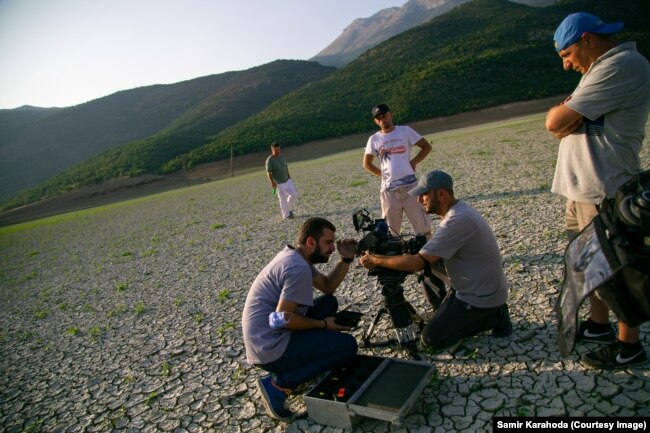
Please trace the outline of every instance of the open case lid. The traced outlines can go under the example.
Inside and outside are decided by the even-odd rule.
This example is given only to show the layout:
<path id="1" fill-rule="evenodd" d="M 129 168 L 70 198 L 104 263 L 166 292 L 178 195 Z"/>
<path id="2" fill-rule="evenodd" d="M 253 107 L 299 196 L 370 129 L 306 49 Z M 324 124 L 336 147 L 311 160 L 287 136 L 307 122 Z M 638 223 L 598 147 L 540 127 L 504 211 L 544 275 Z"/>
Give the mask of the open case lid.
<path id="1" fill-rule="evenodd" d="M 425 362 L 399 359 L 385 358 L 369 378 L 350 399 L 348 403 L 350 410 L 356 414 L 367 417 L 392 422 L 396 422 L 404 417 L 409 411 L 430 380 L 435 371 L 435 367 L 431 364 Z"/>

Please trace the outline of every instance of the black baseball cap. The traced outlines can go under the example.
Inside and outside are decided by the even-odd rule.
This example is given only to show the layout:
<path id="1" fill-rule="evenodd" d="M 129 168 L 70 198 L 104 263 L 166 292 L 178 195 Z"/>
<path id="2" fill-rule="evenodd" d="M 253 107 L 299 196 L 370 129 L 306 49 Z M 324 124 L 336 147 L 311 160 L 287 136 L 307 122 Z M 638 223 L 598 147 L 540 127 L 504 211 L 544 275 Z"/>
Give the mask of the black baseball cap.
<path id="1" fill-rule="evenodd" d="M 378 115 L 382 115 L 386 113 L 391 111 L 389 107 L 384 104 L 380 104 L 375 106 L 372 109 L 372 114 L 373 118 L 377 117 Z"/>

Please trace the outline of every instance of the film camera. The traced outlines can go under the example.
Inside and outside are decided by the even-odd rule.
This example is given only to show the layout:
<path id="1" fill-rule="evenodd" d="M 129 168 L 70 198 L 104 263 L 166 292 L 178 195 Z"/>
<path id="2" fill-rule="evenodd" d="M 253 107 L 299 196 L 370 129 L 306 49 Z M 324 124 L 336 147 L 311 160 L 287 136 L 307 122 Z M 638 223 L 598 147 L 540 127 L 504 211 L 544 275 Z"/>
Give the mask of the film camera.
<path id="1" fill-rule="evenodd" d="M 357 255 L 360 255 L 363 251 L 368 251 L 374 254 L 389 255 L 417 254 L 419 250 L 423 247 L 427 240 L 424 235 L 416 235 L 406 239 L 403 237 L 391 237 L 389 234 L 389 227 L 384 219 L 372 219 L 366 209 L 362 209 L 353 214 L 353 223 L 356 231 L 365 233 L 364 237 L 358 242 Z"/>
<path id="2" fill-rule="evenodd" d="M 372 323 L 362 337 L 363 342 L 366 347 L 387 345 L 395 342 L 394 340 L 378 343 L 370 343 L 370 336 L 383 314 L 389 314 L 396 333 L 397 342 L 413 356 L 416 357 L 417 351 L 416 345 L 418 336 L 417 322 L 421 328 L 423 324 L 411 304 L 406 301 L 404 297 L 403 284 L 408 272 L 394 270 L 383 267 L 377 267 L 368 271 L 368 275 L 377 277 L 385 305 L 376 314 Z M 363 252 L 367 251 L 373 254 L 392 256 L 410 254 L 417 254 L 426 242 L 426 237 L 422 235 L 411 236 L 407 240 L 404 236 L 396 237 L 390 237 L 387 222 L 383 219 L 372 219 L 366 209 L 362 209 L 353 214 L 353 223 L 356 231 L 365 233 L 363 237 L 358 243 L 356 254 L 360 256 Z"/>

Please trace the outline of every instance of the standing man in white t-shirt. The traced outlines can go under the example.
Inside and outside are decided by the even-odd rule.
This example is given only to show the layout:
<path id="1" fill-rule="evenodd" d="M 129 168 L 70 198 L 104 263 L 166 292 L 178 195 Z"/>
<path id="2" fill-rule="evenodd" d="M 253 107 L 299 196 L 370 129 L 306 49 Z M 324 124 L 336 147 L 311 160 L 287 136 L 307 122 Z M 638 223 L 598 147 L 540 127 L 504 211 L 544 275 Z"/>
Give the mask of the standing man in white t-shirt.
<path id="1" fill-rule="evenodd" d="M 372 114 L 375 122 L 381 130 L 369 137 L 366 147 L 363 162 L 363 168 L 372 174 L 381 178 L 381 191 L 380 195 L 382 215 L 386 220 L 392 236 L 399 236 L 401 232 L 402 214 L 406 214 L 416 234 L 424 234 L 429 238 L 431 234 L 431 222 L 416 198 L 407 193 L 417 182 L 415 171 L 416 166 L 425 159 L 432 149 L 430 143 L 410 127 L 393 124 L 393 116 L 388 106 L 384 104 L 380 104 L 372 108 Z M 421 148 L 415 157 L 411 159 L 411 149 L 414 145 Z M 379 158 L 380 166 L 376 166 L 373 162 L 375 156 Z"/>

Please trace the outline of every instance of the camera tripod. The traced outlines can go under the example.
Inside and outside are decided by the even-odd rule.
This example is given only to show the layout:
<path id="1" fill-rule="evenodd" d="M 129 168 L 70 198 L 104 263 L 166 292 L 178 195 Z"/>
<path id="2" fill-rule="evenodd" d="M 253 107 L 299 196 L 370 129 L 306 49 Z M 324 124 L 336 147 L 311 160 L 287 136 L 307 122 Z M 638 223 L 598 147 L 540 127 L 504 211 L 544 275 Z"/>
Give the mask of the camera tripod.
<path id="1" fill-rule="evenodd" d="M 384 305 L 376 313 L 371 324 L 362 337 L 363 347 L 381 347 L 398 343 L 414 358 L 418 358 L 417 351 L 417 344 L 418 334 L 422 330 L 424 323 L 410 303 L 405 300 L 403 290 L 403 284 L 406 277 L 409 273 L 381 268 L 375 268 L 368 273 L 378 277 L 378 283 L 381 287 L 384 300 Z M 385 314 L 389 314 L 397 338 L 379 342 L 371 342 L 370 339 L 375 328 L 381 318 Z"/>

